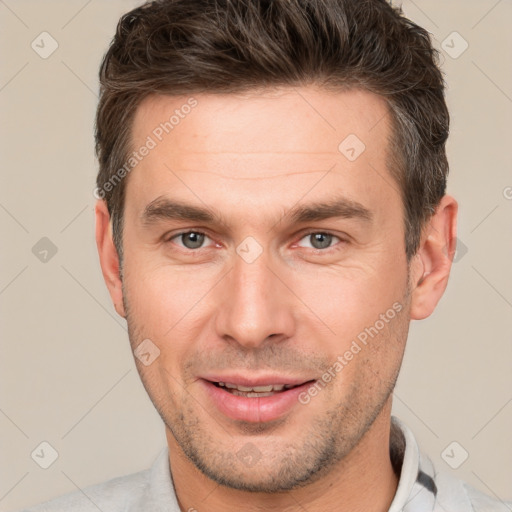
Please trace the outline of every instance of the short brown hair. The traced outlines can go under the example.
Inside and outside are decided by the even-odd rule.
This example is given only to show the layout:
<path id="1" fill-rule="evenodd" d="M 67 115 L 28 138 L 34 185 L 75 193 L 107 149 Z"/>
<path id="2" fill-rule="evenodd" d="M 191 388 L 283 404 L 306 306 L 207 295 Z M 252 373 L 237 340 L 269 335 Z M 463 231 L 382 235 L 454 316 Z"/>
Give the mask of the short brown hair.
<path id="1" fill-rule="evenodd" d="M 122 16 L 113 39 L 100 67 L 100 98 L 96 119 L 96 153 L 100 164 L 96 184 L 107 204 L 112 221 L 114 242 L 122 263 L 123 214 L 126 178 L 113 186 L 105 187 L 125 163 L 131 149 L 131 129 L 135 112 L 142 100 L 151 94 L 182 95 L 204 92 L 234 93 L 279 86 L 297 86 L 313 84 L 329 89 L 361 88 L 379 95 L 387 101 L 393 127 L 388 162 L 389 171 L 398 185 L 404 206 L 405 245 L 408 262 L 418 249 L 423 226 L 431 217 L 445 192 L 448 169 L 445 147 L 449 125 L 449 116 L 444 97 L 444 80 L 438 65 L 438 54 L 432 45 L 428 32 L 403 16 L 402 11 L 383 0 L 159 0 L 146 3 Z"/>

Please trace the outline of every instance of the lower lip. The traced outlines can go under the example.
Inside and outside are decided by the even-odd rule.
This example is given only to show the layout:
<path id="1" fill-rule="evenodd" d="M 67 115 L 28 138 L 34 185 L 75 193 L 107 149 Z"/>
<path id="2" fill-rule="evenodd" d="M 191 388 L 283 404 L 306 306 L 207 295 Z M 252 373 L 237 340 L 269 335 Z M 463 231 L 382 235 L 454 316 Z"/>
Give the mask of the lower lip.
<path id="1" fill-rule="evenodd" d="M 279 418 L 288 412 L 299 403 L 298 396 L 313 384 L 313 380 L 308 382 L 294 388 L 278 392 L 271 396 L 261 397 L 245 397 L 235 395 L 215 385 L 209 381 L 202 379 L 199 381 L 220 412 L 234 420 L 238 420 L 257 423 L 273 421 Z"/>

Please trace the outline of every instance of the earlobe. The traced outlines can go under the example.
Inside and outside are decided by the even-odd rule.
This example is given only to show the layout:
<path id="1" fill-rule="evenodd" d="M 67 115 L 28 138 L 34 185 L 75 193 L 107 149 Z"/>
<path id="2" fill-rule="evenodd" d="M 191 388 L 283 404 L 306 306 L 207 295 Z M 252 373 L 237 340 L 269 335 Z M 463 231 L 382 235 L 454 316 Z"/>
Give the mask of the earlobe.
<path id="1" fill-rule="evenodd" d="M 412 287 L 411 310 L 411 319 L 421 320 L 431 315 L 446 289 L 452 262 L 456 247 L 456 221 L 458 205 L 453 197 L 445 195 L 441 200 L 434 214 L 423 231 L 420 246 L 411 265 L 411 283 Z"/>
<path id="2" fill-rule="evenodd" d="M 126 318 L 123 301 L 122 284 L 120 276 L 119 257 L 113 241 L 110 217 L 105 200 L 98 200 L 95 207 L 96 230 L 95 234 L 100 263 L 104 279 L 117 313 L 124 318 Z"/>

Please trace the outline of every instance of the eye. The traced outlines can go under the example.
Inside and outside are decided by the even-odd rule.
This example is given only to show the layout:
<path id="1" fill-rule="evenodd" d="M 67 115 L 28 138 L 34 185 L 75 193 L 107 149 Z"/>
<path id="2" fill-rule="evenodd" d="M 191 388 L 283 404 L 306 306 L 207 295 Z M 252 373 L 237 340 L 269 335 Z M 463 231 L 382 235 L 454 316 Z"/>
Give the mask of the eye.
<path id="1" fill-rule="evenodd" d="M 168 239 L 168 241 L 177 240 L 181 241 L 181 246 L 188 250 L 200 249 L 205 240 L 210 238 L 206 234 L 198 231 L 189 231 L 185 232 L 182 232 L 175 235 Z M 179 243 L 176 245 L 180 245 Z"/>
<path id="2" fill-rule="evenodd" d="M 206 239 L 210 239 L 205 233 L 198 231 L 187 231 L 178 233 L 169 238 L 168 242 L 174 241 L 179 246 L 185 249 L 192 250 L 202 249 Z M 300 240 L 308 240 L 310 243 L 309 247 L 315 250 L 326 252 L 326 249 L 332 248 L 335 241 L 342 242 L 343 240 L 337 236 L 327 232 L 312 231 L 304 235 Z"/>
<path id="3" fill-rule="evenodd" d="M 334 235 L 327 232 L 310 232 L 305 235 L 301 240 L 305 239 L 310 241 L 312 249 L 321 250 L 329 249 L 334 239 L 341 241 L 343 240 Z"/>

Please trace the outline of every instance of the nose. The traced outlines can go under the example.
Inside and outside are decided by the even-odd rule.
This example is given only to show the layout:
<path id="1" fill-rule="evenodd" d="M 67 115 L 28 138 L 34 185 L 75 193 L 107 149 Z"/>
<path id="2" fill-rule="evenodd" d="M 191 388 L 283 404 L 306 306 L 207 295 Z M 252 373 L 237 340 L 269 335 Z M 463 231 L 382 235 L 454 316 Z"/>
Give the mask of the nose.
<path id="1" fill-rule="evenodd" d="M 289 338 L 294 335 L 295 324 L 294 313 L 297 309 L 297 300 L 286 284 L 284 277 L 280 275 L 276 265 L 270 268 L 270 259 L 264 251 L 255 261 L 249 262 L 235 254 L 233 268 L 221 282 L 221 286 L 218 292 L 219 305 L 216 322 L 217 334 L 226 341 L 235 342 L 248 349 L 258 348 L 266 343 L 275 343 Z"/>

